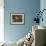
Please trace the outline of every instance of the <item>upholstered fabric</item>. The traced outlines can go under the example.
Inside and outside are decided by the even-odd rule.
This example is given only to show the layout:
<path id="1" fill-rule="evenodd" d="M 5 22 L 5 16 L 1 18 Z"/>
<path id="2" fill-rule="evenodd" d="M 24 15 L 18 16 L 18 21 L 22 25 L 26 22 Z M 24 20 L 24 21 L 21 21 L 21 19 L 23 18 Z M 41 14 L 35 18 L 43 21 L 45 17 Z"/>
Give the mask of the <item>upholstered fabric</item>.
<path id="1" fill-rule="evenodd" d="M 2 42 L 4 43 L 0 46 L 17 46 L 16 42 L 12 41 L 6 41 L 8 42 Z"/>
<path id="2" fill-rule="evenodd" d="M 44 30 L 43 29 L 39 29 L 35 31 L 35 46 L 44 46 Z"/>
<path id="3" fill-rule="evenodd" d="M 32 27 L 32 33 L 34 36 L 34 41 L 32 45 L 33 46 L 44 46 L 45 43 L 46 45 L 46 29 L 43 27 L 39 25 L 35 25 L 33 26 Z"/>
<path id="4" fill-rule="evenodd" d="M 22 38 L 17 42 L 17 46 L 23 46 L 24 41 L 25 37 Z"/>
<path id="5" fill-rule="evenodd" d="M 33 40 L 33 36 L 30 31 L 24 38 L 20 39 L 17 43 L 18 46 L 30 46 L 32 44 Z"/>

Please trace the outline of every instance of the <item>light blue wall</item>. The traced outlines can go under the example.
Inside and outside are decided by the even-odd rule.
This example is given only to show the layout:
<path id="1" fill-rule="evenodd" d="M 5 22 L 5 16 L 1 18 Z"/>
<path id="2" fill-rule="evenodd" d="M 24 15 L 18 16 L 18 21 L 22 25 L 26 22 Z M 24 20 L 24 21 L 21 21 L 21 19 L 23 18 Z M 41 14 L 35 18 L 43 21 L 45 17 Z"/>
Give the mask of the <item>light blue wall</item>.
<path id="1" fill-rule="evenodd" d="M 43 21 L 44 22 L 40 21 L 40 25 L 45 26 L 46 28 L 46 10 L 43 12 L 42 18 L 43 16 Z M 40 3 L 40 10 L 43 11 L 41 10 L 46 9 L 46 4 L 46 0 L 41 0 Z"/>
<path id="2" fill-rule="evenodd" d="M 35 16 L 36 17 L 35 11 L 36 13 L 37 9 L 40 9 L 40 1 L 38 0 L 4 0 L 4 26 L 5 30 L 4 28 L 5 32 L 4 34 L 5 36 L 5 40 L 12 41 L 17 41 L 21 38 L 25 36 L 30 30 L 31 32 L 32 26 L 32 24 L 34 24 L 33 20 Z M 16 13 L 17 12 L 21 12 L 25 14 L 25 24 L 23 25 L 11 25 L 10 22 L 10 13 L 12 13 L 12 12 Z"/>

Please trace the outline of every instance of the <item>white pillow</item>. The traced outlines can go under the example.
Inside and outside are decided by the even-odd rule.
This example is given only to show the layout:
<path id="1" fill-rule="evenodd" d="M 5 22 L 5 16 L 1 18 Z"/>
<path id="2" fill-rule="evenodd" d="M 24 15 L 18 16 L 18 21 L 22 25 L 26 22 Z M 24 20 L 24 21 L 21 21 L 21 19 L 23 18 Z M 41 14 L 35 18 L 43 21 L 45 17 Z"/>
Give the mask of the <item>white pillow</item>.
<path id="1" fill-rule="evenodd" d="M 25 38 L 26 37 L 22 38 L 17 42 L 17 46 L 23 46 L 23 45 Z"/>
<path id="2" fill-rule="evenodd" d="M 17 43 L 13 41 L 9 41 L 11 42 L 7 42 L 7 46 L 17 46 Z"/>

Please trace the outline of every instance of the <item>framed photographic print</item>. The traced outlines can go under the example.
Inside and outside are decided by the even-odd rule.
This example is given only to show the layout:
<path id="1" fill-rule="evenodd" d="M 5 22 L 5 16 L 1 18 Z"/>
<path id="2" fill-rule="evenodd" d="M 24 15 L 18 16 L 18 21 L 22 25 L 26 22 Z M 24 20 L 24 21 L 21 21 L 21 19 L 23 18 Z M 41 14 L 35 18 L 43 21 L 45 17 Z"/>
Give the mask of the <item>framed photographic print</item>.
<path id="1" fill-rule="evenodd" d="M 13 14 L 11 12 L 11 24 L 24 24 L 24 14 L 17 13 Z"/>

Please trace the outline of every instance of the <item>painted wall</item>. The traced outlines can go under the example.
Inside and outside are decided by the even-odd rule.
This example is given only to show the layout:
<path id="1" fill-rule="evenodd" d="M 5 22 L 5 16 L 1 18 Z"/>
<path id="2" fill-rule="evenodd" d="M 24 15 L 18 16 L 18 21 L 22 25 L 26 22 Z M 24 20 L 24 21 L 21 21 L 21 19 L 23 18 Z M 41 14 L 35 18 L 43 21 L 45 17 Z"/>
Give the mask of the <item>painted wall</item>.
<path id="1" fill-rule="evenodd" d="M 4 8 L 4 4 L 3 0 L 0 0 L 0 42 L 4 41 L 4 9 L 3 6 Z"/>
<path id="2" fill-rule="evenodd" d="M 32 26 L 32 24 L 36 24 L 33 22 L 34 17 L 38 16 L 34 13 L 38 11 L 39 11 L 40 7 L 40 1 L 38 0 L 4 0 L 4 27 L 5 33 L 4 31 L 5 39 L 5 40 L 10 41 L 17 41 L 21 38 L 25 36 L 30 30 L 31 32 Z M 25 24 L 23 25 L 14 25 L 10 24 L 10 13 L 13 13 L 11 12 L 15 13 L 20 12 L 20 13 L 24 13 L 25 15 Z"/>
<path id="3" fill-rule="evenodd" d="M 41 0 L 40 3 L 41 1 L 40 6 L 40 8 L 41 10 L 46 9 L 46 0 Z M 46 11 L 44 11 L 43 14 L 43 20 L 44 18 L 43 23 L 41 20 L 40 25 L 41 25 L 46 27 Z"/>
<path id="4" fill-rule="evenodd" d="M 41 11 L 44 9 L 46 9 L 46 0 L 41 0 L 40 3 L 40 7 Z M 44 21 L 42 22 L 41 20 L 40 25 L 45 26 L 46 26 L 46 19 L 45 21 L 46 17 L 46 11 L 43 12 L 43 17 Z"/>

